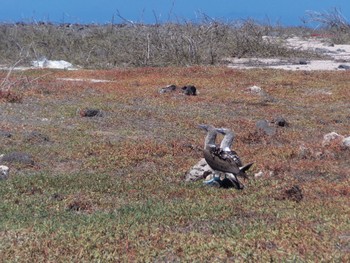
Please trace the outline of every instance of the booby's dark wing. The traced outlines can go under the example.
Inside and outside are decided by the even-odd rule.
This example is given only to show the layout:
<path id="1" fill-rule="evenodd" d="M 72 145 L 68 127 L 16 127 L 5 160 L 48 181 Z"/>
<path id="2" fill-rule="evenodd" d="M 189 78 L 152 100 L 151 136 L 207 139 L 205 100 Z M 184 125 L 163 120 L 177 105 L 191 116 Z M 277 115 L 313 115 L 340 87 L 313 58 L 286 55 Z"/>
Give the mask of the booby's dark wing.
<path id="1" fill-rule="evenodd" d="M 220 154 L 220 150 L 216 149 L 212 149 L 214 150 L 205 150 L 204 153 L 204 157 L 209 166 L 214 170 L 215 170 L 227 173 L 231 173 L 236 176 L 241 176 L 246 179 L 248 179 L 248 177 L 246 173 L 247 169 L 248 171 L 253 164 L 254 163 L 250 163 L 242 167 L 238 167 L 236 160 L 229 158 L 224 159 Z"/>
<path id="2" fill-rule="evenodd" d="M 210 167 L 215 170 L 223 172 L 232 173 L 236 175 L 240 174 L 240 170 L 236 163 L 231 159 L 224 159 L 219 155 L 221 154 L 217 154 L 217 151 L 204 150 L 204 157 Z"/>
<path id="3" fill-rule="evenodd" d="M 227 160 L 229 159 L 236 163 L 238 167 L 242 167 L 243 166 L 242 162 L 236 152 L 232 150 L 230 151 L 226 151 L 220 150 L 220 152 L 218 153 L 222 159 Z"/>

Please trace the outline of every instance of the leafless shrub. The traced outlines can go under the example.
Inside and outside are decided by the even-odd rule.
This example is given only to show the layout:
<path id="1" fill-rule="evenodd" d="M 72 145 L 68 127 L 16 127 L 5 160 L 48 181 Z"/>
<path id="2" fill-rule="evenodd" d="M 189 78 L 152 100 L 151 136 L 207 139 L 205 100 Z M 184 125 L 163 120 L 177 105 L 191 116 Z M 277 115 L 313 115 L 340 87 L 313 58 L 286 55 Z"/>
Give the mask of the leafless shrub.
<path id="1" fill-rule="evenodd" d="M 307 12 L 307 16 L 306 21 L 310 23 L 316 23 L 322 29 L 327 31 L 323 34 L 332 38 L 335 43 L 344 43 L 350 41 L 350 25 L 349 23 L 342 13 L 340 9 L 336 8 L 333 8 L 328 11 L 322 12 L 311 11 Z"/>
<path id="2" fill-rule="evenodd" d="M 322 27 L 329 29 L 333 29 L 341 31 L 346 31 L 350 29 L 350 26 L 346 19 L 341 12 L 341 10 L 337 8 L 334 8 L 329 11 L 321 12 L 311 11 L 307 12 L 310 21 L 319 23 Z"/>
<path id="3" fill-rule="evenodd" d="M 23 89 L 27 89 L 28 87 L 32 87 L 37 80 L 51 73 L 47 73 L 41 76 L 31 79 L 28 77 L 23 75 L 22 73 L 18 74 L 14 77 L 12 76 L 15 68 L 25 58 L 21 58 L 7 69 L 6 75 L 1 79 L 0 77 L 0 101 L 3 101 L 11 103 L 22 103 L 23 99 Z"/>
<path id="4" fill-rule="evenodd" d="M 257 57 L 291 57 L 302 51 L 292 51 L 278 44 L 263 40 L 263 36 L 269 34 L 274 28 L 269 25 L 265 25 L 249 20 L 229 23 L 213 19 L 203 14 L 200 22 L 183 21 L 175 23 L 170 22 L 147 25 L 140 23 L 136 23 L 123 19 L 121 24 L 94 25 L 64 24 L 56 25 L 49 23 L 15 24 L 7 25 L 0 25 L 0 59 L 13 63 L 18 58 L 18 54 L 26 54 L 23 62 L 28 64 L 32 60 L 43 57 L 54 60 L 63 59 L 80 66 L 92 68 L 108 68 L 126 66 L 133 66 L 206 65 L 219 63 L 225 58 L 234 56 Z"/>

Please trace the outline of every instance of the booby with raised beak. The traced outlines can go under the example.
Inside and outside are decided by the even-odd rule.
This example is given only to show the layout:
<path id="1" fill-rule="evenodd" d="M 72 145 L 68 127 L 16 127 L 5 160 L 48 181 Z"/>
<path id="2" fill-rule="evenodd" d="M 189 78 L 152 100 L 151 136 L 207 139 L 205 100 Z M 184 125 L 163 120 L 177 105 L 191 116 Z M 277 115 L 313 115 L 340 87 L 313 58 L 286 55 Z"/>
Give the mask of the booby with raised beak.
<path id="1" fill-rule="evenodd" d="M 204 149 L 203 151 L 205 160 L 212 169 L 220 172 L 232 174 L 228 179 L 239 189 L 243 189 L 244 187 L 241 182 L 237 179 L 237 175 L 242 177 L 247 178 L 246 171 L 250 168 L 252 164 L 240 167 L 235 158 L 230 158 L 230 152 L 226 151 L 223 151 L 220 147 L 216 145 L 215 141 L 218 133 L 218 129 L 210 125 L 199 125 L 199 127 L 207 131 L 207 135 L 205 139 Z M 227 136 L 224 142 L 220 143 L 225 147 L 227 146 L 229 148 L 232 144 L 234 136 L 233 133 Z M 214 175 L 213 181 L 218 181 Z"/>
<path id="2" fill-rule="evenodd" d="M 211 125 L 206 125 L 202 124 L 197 126 L 207 132 L 204 143 L 204 150 L 213 150 L 218 148 L 218 146 L 216 143 L 217 134 L 218 134 L 217 128 Z"/>
<path id="3" fill-rule="evenodd" d="M 230 129 L 224 128 L 217 128 L 216 130 L 220 133 L 224 135 L 224 137 L 221 142 L 220 147 L 221 152 L 220 154 L 223 159 L 231 158 L 239 167 L 242 167 L 243 165 L 237 153 L 233 150 L 230 148 L 232 147 L 235 136 L 235 135 Z"/>
<path id="4" fill-rule="evenodd" d="M 216 143 L 217 134 L 218 134 L 217 130 L 214 126 L 201 124 L 197 126 L 207 132 L 204 143 L 204 152 L 209 151 L 207 152 L 217 151 L 218 147 L 218 146 Z M 204 184 L 219 187 L 221 187 L 221 180 L 219 176 L 215 176 L 215 172 L 212 179 L 207 181 L 204 181 Z M 211 167 L 209 164 L 208 165 Z"/>
<path id="5" fill-rule="evenodd" d="M 200 125 L 199 127 L 207 131 L 207 135 L 205 141 L 204 153 L 204 157 L 209 166 L 214 170 L 225 173 L 229 173 L 233 175 L 233 180 L 240 190 L 244 187 L 235 176 L 241 176 L 244 178 L 248 178 L 246 171 L 251 167 L 253 163 L 244 166 L 240 166 L 241 162 L 236 153 L 230 149 L 234 139 L 234 135 L 229 129 L 225 130 L 222 128 L 217 129 L 210 125 Z M 225 136 L 222 143 L 221 142 L 221 147 L 216 146 L 215 141 L 218 132 L 225 132 Z M 223 147 L 224 149 L 220 148 Z"/>
<path id="6" fill-rule="evenodd" d="M 224 128 L 217 128 L 218 132 L 224 135 L 224 137 L 220 145 L 220 152 L 217 154 L 222 158 L 220 159 L 225 160 L 228 166 L 232 163 L 233 163 L 239 168 L 240 172 L 236 174 L 234 173 L 232 174 L 239 176 L 241 176 L 246 179 L 248 178 L 245 172 L 246 171 L 253 165 L 253 163 L 249 163 L 248 165 L 243 166 L 242 162 L 239 157 L 236 151 L 235 151 L 231 149 L 235 136 L 231 129 Z"/>

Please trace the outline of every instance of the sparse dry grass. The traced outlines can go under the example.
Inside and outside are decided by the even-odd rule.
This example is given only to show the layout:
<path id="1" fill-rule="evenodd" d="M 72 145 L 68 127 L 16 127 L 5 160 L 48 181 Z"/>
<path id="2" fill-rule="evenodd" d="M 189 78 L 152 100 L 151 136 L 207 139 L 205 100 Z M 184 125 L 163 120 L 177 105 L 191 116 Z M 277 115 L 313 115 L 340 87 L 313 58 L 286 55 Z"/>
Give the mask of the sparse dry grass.
<path id="1" fill-rule="evenodd" d="M 0 137 L 1 153 L 17 151 L 30 153 L 35 161 L 34 167 L 12 164 L 10 180 L 0 182 L 0 258 L 4 261 L 32 262 L 99 261 L 150 262 L 179 261 L 183 262 L 248 261 L 258 262 L 275 261 L 308 261 L 345 262 L 350 260 L 349 160 L 350 151 L 334 145 L 324 148 L 321 143 L 324 134 L 333 131 L 348 136 L 350 118 L 348 94 L 350 75 L 346 72 L 291 72 L 275 70 L 235 70 L 222 67 L 198 67 L 176 68 L 171 67 L 107 70 L 53 71 L 41 70 L 12 74 L 12 78 L 38 79 L 28 87 L 17 87 L 22 99 L 21 103 L 0 102 L 0 128 L 13 134 L 11 138 Z M 250 175 L 261 170 L 272 175 L 250 180 L 243 191 L 205 188 L 201 182 L 184 184 L 183 174 L 200 159 L 204 135 L 196 127 L 200 122 L 232 128 L 237 134 L 236 148 L 244 162 L 255 161 Z M 271 120 L 278 116 L 284 116 L 290 124 L 272 137 L 260 136 L 255 132 L 255 122 L 260 119 Z M 162 95 L 158 93 L 159 88 L 172 83 L 179 85 L 193 84 L 199 89 L 199 96 L 191 97 L 175 93 Z M 303 198 L 299 203 L 287 198 L 285 192 L 296 184 L 302 189 Z M 79 115 L 79 110 L 88 107 L 99 108 L 103 113 L 102 117 L 84 118 Z M 23 135 L 29 131 L 37 131 L 49 137 L 48 141 L 27 141 Z M 110 83 L 71 82 L 56 79 L 63 78 L 109 79 Z M 250 85 L 260 85 L 273 100 L 246 91 Z M 306 147 L 310 153 L 302 155 L 300 146 Z"/>

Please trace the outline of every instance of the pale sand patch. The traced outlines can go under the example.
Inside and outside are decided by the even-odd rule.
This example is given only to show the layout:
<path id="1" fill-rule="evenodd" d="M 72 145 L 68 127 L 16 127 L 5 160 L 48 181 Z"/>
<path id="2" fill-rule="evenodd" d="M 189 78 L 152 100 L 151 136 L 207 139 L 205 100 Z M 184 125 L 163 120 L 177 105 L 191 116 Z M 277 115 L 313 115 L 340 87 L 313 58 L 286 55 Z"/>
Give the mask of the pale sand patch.
<path id="1" fill-rule="evenodd" d="M 292 49 L 309 50 L 322 53 L 333 58 L 333 59 L 338 60 L 350 61 L 350 45 L 331 45 L 324 40 L 317 38 L 302 39 L 297 37 L 292 37 L 294 38 L 288 38 L 286 41 L 286 45 Z"/>
<path id="2" fill-rule="evenodd" d="M 5 71 L 12 70 L 19 71 L 23 71 L 31 69 L 34 69 L 34 67 L 21 67 L 23 66 L 17 67 L 9 67 L 4 65 L 0 65 L 0 70 L 7 70 Z"/>
<path id="3" fill-rule="evenodd" d="M 88 79 L 76 78 L 57 78 L 57 80 L 70 81 L 86 82 L 99 83 L 106 83 L 115 82 L 115 81 L 100 79 L 90 79 L 86 78 Z"/>
<path id="4" fill-rule="evenodd" d="M 331 45 L 324 40 L 317 38 L 302 39 L 298 37 L 289 38 L 285 40 L 275 37 L 269 37 L 265 36 L 263 40 L 283 44 L 289 48 L 292 49 L 316 52 L 328 57 L 328 60 L 317 60 L 291 59 L 283 59 L 251 58 L 230 58 L 226 60 L 229 62 L 229 67 L 241 69 L 264 68 L 291 70 L 301 70 L 305 71 L 320 70 L 346 70 L 343 68 L 339 68 L 340 65 L 345 65 L 350 67 L 350 45 Z"/>

